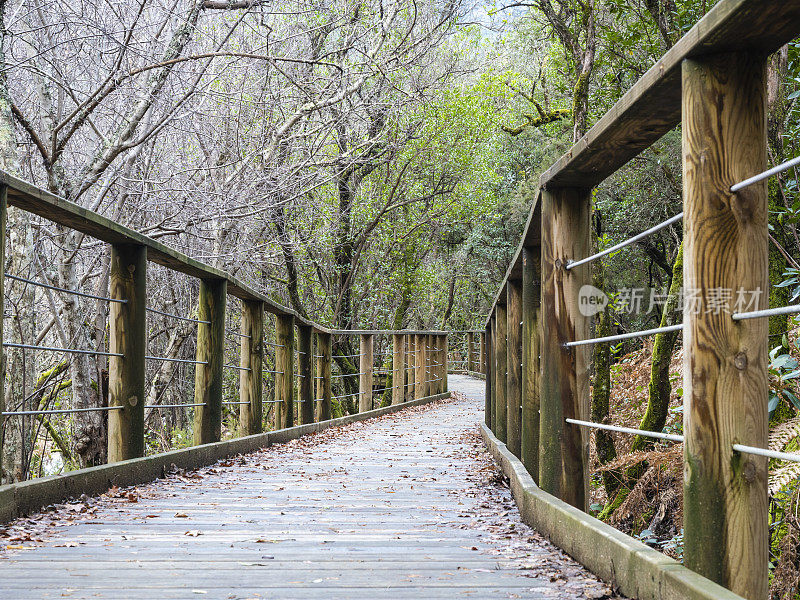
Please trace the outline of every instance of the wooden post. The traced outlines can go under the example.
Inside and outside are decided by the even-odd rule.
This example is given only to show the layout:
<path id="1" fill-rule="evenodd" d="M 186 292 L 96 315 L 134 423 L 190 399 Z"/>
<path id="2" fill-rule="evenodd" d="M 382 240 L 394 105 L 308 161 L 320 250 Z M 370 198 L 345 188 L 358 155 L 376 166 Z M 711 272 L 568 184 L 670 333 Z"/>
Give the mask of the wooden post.
<path id="1" fill-rule="evenodd" d="M 413 400 L 416 393 L 416 351 L 415 336 L 412 334 L 407 334 L 407 347 L 406 351 L 407 363 L 406 371 L 407 375 L 407 383 L 405 393 L 406 401 Z"/>
<path id="2" fill-rule="evenodd" d="M 485 381 L 485 417 L 484 422 L 493 432 L 493 421 L 492 417 L 493 407 L 492 397 L 493 393 L 493 379 L 491 367 L 491 363 L 485 363 L 484 367 Z M 485 331 L 481 339 L 481 347 L 482 355 L 485 359 L 486 354 L 491 355 L 492 324 L 494 319 L 490 318 Z"/>
<path id="3" fill-rule="evenodd" d="M 332 391 L 331 368 L 331 334 L 327 333 L 317 333 L 318 368 L 318 397 L 320 400 L 318 410 L 318 421 L 324 421 L 332 419 Z"/>
<path id="4" fill-rule="evenodd" d="M 473 332 L 467 332 L 467 358 L 466 369 L 469 374 L 475 371 L 474 366 L 473 354 L 474 350 L 474 336 Z"/>
<path id="5" fill-rule="evenodd" d="M 500 441 L 507 442 L 507 348 L 507 310 L 505 305 L 498 304 L 496 308 L 495 337 L 495 365 L 496 369 L 495 376 L 495 408 L 496 429 L 495 434 Z"/>
<path id="6" fill-rule="evenodd" d="M 684 302 L 684 478 L 685 566 L 751 600 L 767 598 L 768 568 L 767 458 L 732 451 L 734 443 L 766 448 L 768 439 L 767 319 L 732 321 L 730 312 L 768 308 L 768 228 L 767 182 L 757 183 L 732 194 L 729 187 L 766 169 L 766 57 L 751 51 L 718 55 L 683 61 L 684 286 L 691 297 L 702 299 L 702 305 Z M 756 304 L 746 309 L 733 307 L 741 290 Z M 720 289 L 733 294 L 729 302 L 715 303 Z"/>
<path id="7" fill-rule="evenodd" d="M 522 341 L 523 347 L 522 366 L 522 410 L 521 459 L 527 470 L 538 484 L 539 477 L 539 432 L 540 428 L 539 409 L 540 362 L 539 357 L 540 335 L 539 313 L 540 307 L 540 283 L 539 272 L 541 260 L 539 248 L 524 247 L 522 257 L 523 263 L 522 304 L 523 326 Z"/>
<path id="8" fill-rule="evenodd" d="M 262 374 L 264 347 L 263 341 L 264 331 L 264 303 L 259 301 L 242 301 L 242 308 L 240 350 L 240 401 L 247 404 L 240 404 L 239 417 L 240 435 L 252 435 L 262 432 L 263 410 L 263 378 Z"/>
<path id="9" fill-rule="evenodd" d="M 374 336 L 370 334 L 361 334 L 360 339 L 359 392 L 359 412 L 365 412 L 373 409 L 373 378 L 374 352 Z"/>
<path id="10" fill-rule="evenodd" d="M 314 404 L 312 362 L 312 335 L 313 331 L 311 326 L 300 324 L 297 327 L 298 359 L 298 373 L 299 377 L 298 386 L 298 393 L 300 424 L 309 424 L 314 422 Z"/>
<path id="11" fill-rule="evenodd" d="M 590 319 L 581 314 L 579 308 L 579 292 L 583 285 L 591 283 L 589 264 L 569 270 L 565 268 L 568 260 L 576 260 L 589 255 L 591 190 L 572 188 L 545 189 L 542 194 L 542 249 L 541 362 L 542 366 L 540 412 L 540 487 L 581 510 L 585 510 L 589 484 L 586 469 L 588 458 L 588 435 L 584 428 L 564 423 L 565 418 L 587 419 L 589 409 L 589 372 L 591 357 L 590 346 L 565 347 L 565 342 L 590 338 Z"/>
<path id="12" fill-rule="evenodd" d="M 427 340 L 427 335 L 417 334 L 415 341 L 415 399 L 419 399 L 424 398 L 427 394 L 427 376 L 426 372 L 427 368 L 427 354 L 426 350 Z"/>
<path id="13" fill-rule="evenodd" d="M 521 338 L 522 302 L 522 286 L 521 281 L 508 279 L 507 286 L 507 374 L 506 380 L 507 408 L 506 418 L 507 424 L 507 446 L 510 452 L 517 457 L 521 457 L 521 415 L 522 393 L 522 342 Z"/>
<path id="14" fill-rule="evenodd" d="M 194 408 L 194 445 L 217 442 L 221 436 L 221 427 L 223 384 L 223 370 L 225 339 L 225 311 L 227 291 L 227 280 L 200 280 L 198 319 L 202 322 L 197 324 L 197 341 L 195 379 L 195 403 L 203 404 Z"/>
<path id="15" fill-rule="evenodd" d="M 275 367 L 276 372 L 275 387 L 276 399 L 275 408 L 275 429 L 292 427 L 294 423 L 294 400 L 293 395 L 294 373 L 294 315 L 275 315 L 276 338 Z"/>
<path id="16" fill-rule="evenodd" d="M 131 245 L 111 245 L 110 288 L 110 298 L 126 301 L 125 303 L 111 302 L 109 319 L 110 329 L 109 348 L 111 353 L 121 353 L 122 357 L 110 356 L 109 361 L 109 406 L 122 406 L 122 410 L 108 411 L 108 462 L 111 463 L 144 456 L 145 450 L 144 432 L 145 368 L 145 359 L 147 344 L 146 310 L 147 298 L 146 286 L 147 256 L 147 246 Z"/>
<path id="17" fill-rule="evenodd" d="M 392 381 L 392 405 L 402 404 L 404 400 L 405 376 L 405 334 L 394 333 L 392 337 L 393 341 L 393 359 L 392 364 L 393 368 Z"/>

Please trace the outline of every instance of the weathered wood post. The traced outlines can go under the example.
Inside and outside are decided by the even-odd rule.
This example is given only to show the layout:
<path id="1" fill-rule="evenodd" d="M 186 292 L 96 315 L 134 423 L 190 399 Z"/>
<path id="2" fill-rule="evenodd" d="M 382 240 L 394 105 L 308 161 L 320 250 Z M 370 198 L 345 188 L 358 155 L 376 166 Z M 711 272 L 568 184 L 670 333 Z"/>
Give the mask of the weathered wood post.
<path id="1" fill-rule="evenodd" d="M 474 335 L 471 331 L 467 333 L 467 360 L 466 369 L 469 374 L 475 371 L 473 354 L 474 352 Z"/>
<path id="2" fill-rule="evenodd" d="M 240 334 L 240 401 L 248 404 L 241 404 L 239 408 L 239 423 L 241 435 L 252 435 L 262 432 L 263 410 L 263 374 L 262 376 L 264 348 L 263 338 L 264 334 L 264 303 L 259 301 L 243 301 Z"/>
<path id="3" fill-rule="evenodd" d="M 535 481 L 539 480 L 539 387 L 540 365 L 539 356 L 540 334 L 539 324 L 540 290 L 539 272 L 541 260 L 539 248 L 524 247 L 522 257 L 523 262 L 522 299 L 523 330 L 522 337 L 523 350 L 522 363 L 522 409 L 521 460 Z"/>
<path id="4" fill-rule="evenodd" d="M 373 376 L 374 354 L 374 336 L 371 334 L 361 334 L 360 339 L 359 392 L 359 412 L 365 412 L 373 409 Z"/>
<path id="5" fill-rule="evenodd" d="M 313 330 L 310 325 L 298 324 L 297 329 L 298 361 L 298 373 L 299 377 L 298 386 L 298 393 L 300 424 L 309 424 L 314 422 L 314 404 L 312 362 L 312 336 Z"/>
<path id="6" fill-rule="evenodd" d="M 495 434 L 500 441 L 507 443 L 507 347 L 507 307 L 498 303 L 496 309 L 494 349 L 495 353 L 495 370 L 494 415 L 496 427 Z"/>
<path id="7" fill-rule="evenodd" d="M 588 435 L 583 428 L 565 423 L 564 418 L 587 419 L 589 404 L 589 372 L 591 357 L 590 346 L 566 347 L 566 342 L 589 338 L 590 319 L 582 315 L 579 308 L 579 293 L 583 285 L 591 283 L 589 266 L 585 265 L 569 270 L 565 268 L 568 260 L 577 260 L 589 255 L 591 189 L 573 188 L 545 189 L 542 194 L 542 220 L 541 361 L 542 367 L 540 409 L 540 466 L 539 483 L 544 490 L 585 511 L 588 494 L 588 480 L 586 469 L 588 458 Z"/>
<path id="8" fill-rule="evenodd" d="M 766 169 L 766 58 L 756 51 L 715 55 L 683 62 L 684 283 L 687 295 L 703 300 L 701 305 L 687 301 L 684 307 L 684 476 L 685 566 L 751 600 L 767 598 L 768 566 L 767 458 L 732 451 L 734 443 L 766 448 L 768 440 L 767 318 L 732 321 L 737 294 L 743 292 L 756 304 L 742 311 L 768 308 L 768 221 L 767 182 L 760 182 L 732 194 L 729 187 Z M 730 301 L 720 303 L 719 290 L 726 290 Z"/>
<path id="9" fill-rule="evenodd" d="M 416 339 L 414 334 L 407 334 L 406 339 L 406 389 L 405 396 L 407 401 L 413 400 L 415 398 L 416 390 Z"/>
<path id="10" fill-rule="evenodd" d="M 317 365 L 318 375 L 318 390 L 317 394 L 319 399 L 318 418 L 319 421 L 324 421 L 332 418 L 332 390 L 331 367 L 332 354 L 331 343 L 331 334 L 321 332 L 317 334 L 317 343 L 318 361 Z"/>
<path id="11" fill-rule="evenodd" d="M 221 434 L 222 401 L 223 393 L 223 365 L 225 341 L 225 312 L 227 292 L 227 281 L 222 279 L 212 280 L 202 279 L 200 283 L 198 313 L 197 338 L 195 381 L 195 403 L 202 404 L 194 408 L 194 445 L 216 442 L 220 440 Z"/>
<path id="12" fill-rule="evenodd" d="M 393 342 L 392 379 L 392 405 L 402 404 L 404 400 L 405 382 L 405 351 L 405 334 L 394 333 L 392 337 Z"/>
<path id="13" fill-rule="evenodd" d="M 427 394 L 427 354 L 426 350 L 427 340 L 427 336 L 418 333 L 415 338 L 415 399 L 424 398 Z"/>
<path id="14" fill-rule="evenodd" d="M 275 409 L 275 429 L 292 427 L 294 423 L 294 400 L 293 395 L 294 373 L 294 316 L 290 315 L 275 315 L 275 322 L 276 337 L 275 366 L 276 373 L 275 386 L 276 399 Z"/>
<path id="15" fill-rule="evenodd" d="M 485 386 L 485 416 L 484 423 L 494 432 L 492 415 L 493 409 L 492 394 L 493 396 L 493 379 L 491 362 L 484 362 Z M 481 339 L 481 349 L 484 361 L 487 355 L 491 356 L 491 345 L 493 325 L 493 318 L 490 317 L 486 326 L 486 330 Z"/>
<path id="16" fill-rule="evenodd" d="M 147 341 L 146 313 L 147 297 L 146 289 L 147 251 L 146 246 L 130 245 L 111 245 L 110 287 L 110 298 L 125 302 L 111 302 L 109 319 L 110 329 L 109 347 L 111 353 L 121 353 L 122 357 L 110 356 L 109 361 L 109 406 L 122 406 L 122 410 L 108 411 L 108 463 L 144 456 L 145 448 L 144 436 L 145 360 Z"/>
<path id="17" fill-rule="evenodd" d="M 522 317 L 522 281 L 509 279 L 507 285 L 507 374 L 506 379 L 507 411 L 506 415 L 507 427 L 507 446 L 510 452 L 517 457 L 521 457 L 521 415 L 522 393 L 522 341 L 521 337 L 522 329 L 521 323 Z"/>

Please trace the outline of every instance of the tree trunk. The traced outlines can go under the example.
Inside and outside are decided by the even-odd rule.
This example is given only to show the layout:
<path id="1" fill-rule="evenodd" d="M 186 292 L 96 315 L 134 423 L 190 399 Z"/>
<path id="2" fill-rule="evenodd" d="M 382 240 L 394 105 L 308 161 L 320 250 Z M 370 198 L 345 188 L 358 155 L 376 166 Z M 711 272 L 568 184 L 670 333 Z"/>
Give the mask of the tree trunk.
<path id="1" fill-rule="evenodd" d="M 104 464 L 105 460 L 105 428 L 101 412 L 93 411 L 75 414 L 75 431 L 73 441 L 73 452 L 82 467 Z M 96 357 L 85 354 L 73 354 L 70 359 L 70 375 L 72 383 L 73 408 L 94 408 L 100 406 L 99 383 L 92 381 L 91 374 L 97 372 Z M 64 327 L 68 342 L 74 348 L 84 349 L 92 348 L 93 335 L 87 326 L 87 320 L 83 318 L 84 308 L 76 296 L 62 293 L 62 312 Z M 64 261 L 59 267 L 59 286 L 74 291 L 79 287 L 74 258 Z M 78 240 L 75 233 L 61 226 L 57 227 L 65 234 L 65 248 L 76 248 Z"/>
<path id="2" fill-rule="evenodd" d="M 661 431 L 665 425 L 668 414 L 671 389 L 669 370 L 672 354 L 680 332 L 657 333 L 654 340 L 651 367 L 651 374 L 648 389 L 649 394 L 647 408 L 639 428 L 648 431 Z M 659 327 L 666 327 L 680 323 L 681 317 L 678 307 L 680 296 L 680 291 L 683 285 L 683 246 L 681 244 L 673 266 L 672 283 L 670 287 L 668 297 L 663 308 Z M 635 452 L 645 450 L 653 446 L 653 439 L 642 436 L 635 436 L 631 450 Z"/>
<path id="3" fill-rule="evenodd" d="M 609 344 L 595 344 L 593 352 L 594 375 L 591 399 L 591 420 L 600 423 L 606 423 L 609 416 L 611 381 L 610 382 L 611 349 Z M 595 433 L 595 449 L 600 464 L 606 464 L 614 460 L 617 456 L 613 438 L 609 432 L 599 429 Z M 604 310 L 597 315 L 595 337 L 603 337 L 610 335 L 611 308 L 608 304 Z M 612 471 L 603 471 L 602 477 L 607 496 L 611 498 L 619 487 L 620 481 L 619 473 Z M 594 267 L 593 284 L 597 289 L 604 290 L 604 266 L 602 261 L 597 261 Z"/>
<path id="4" fill-rule="evenodd" d="M 2 467 L 7 483 L 22 481 L 28 478 L 29 463 L 33 450 L 33 428 L 37 422 L 31 416 L 10 418 L 6 424 Z M 38 356 L 37 352 L 18 349 L 7 352 L 8 368 L 8 383 L 6 397 L 9 408 L 13 410 L 35 410 L 33 395 Z M 30 225 L 30 213 L 11 207 L 8 211 L 8 239 L 10 251 L 6 271 L 24 277 L 30 273 L 30 260 L 34 251 L 32 229 Z M 8 339 L 13 343 L 34 344 L 36 332 L 35 289 L 32 285 L 16 281 L 13 289 L 21 292 L 10 295 L 11 318 L 7 322 Z"/>

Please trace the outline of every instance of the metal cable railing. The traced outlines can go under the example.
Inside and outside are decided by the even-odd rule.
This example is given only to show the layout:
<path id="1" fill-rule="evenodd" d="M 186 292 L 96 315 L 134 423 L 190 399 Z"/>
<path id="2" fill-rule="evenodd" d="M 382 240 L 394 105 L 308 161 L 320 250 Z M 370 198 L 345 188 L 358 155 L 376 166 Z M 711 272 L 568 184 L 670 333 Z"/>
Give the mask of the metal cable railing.
<path id="1" fill-rule="evenodd" d="M 206 361 L 201 361 L 190 359 L 184 359 L 168 357 L 146 355 L 145 358 L 147 360 L 164 361 L 177 363 L 188 364 L 196 364 L 207 365 L 210 364 Z"/>
<path id="2" fill-rule="evenodd" d="M 149 312 L 176 319 L 189 322 L 207 324 L 211 324 L 211 322 L 206 320 L 202 320 L 194 318 L 181 316 L 151 308 L 147 306 L 146 311 Z"/>
<path id="3" fill-rule="evenodd" d="M 675 325 L 633 332 L 611 336 L 574 341 L 565 343 L 565 347 L 574 347 L 602 343 L 607 343 L 648 336 L 663 333 L 678 331 L 683 330 L 683 324 Z"/>
<path id="4" fill-rule="evenodd" d="M 578 261 L 568 261 L 565 268 L 569 270 L 594 261 L 609 254 L 613 253 L 647 237 L 661 230 L 666 228 L 683 219 L 683 213 L 680 213 L 672 217 L 616 245 Z"/>
<path id="5" fill-rule="evenodd" d="M 22 349 L 38 350 L 42 351 L 59 352 L 76 354 L 95 355 L 99 356 L 120 357 L 124 356 L 123 354 L 94 350 L 88 350 L 54 347 L 33 345 L 7 342 L 5 342 L 1 345 L 4 347 Z"/>
<path id="6" fill-rule="evenodd" d="M 3 277 L 9 279 L 34 285 L 40 287 L 87 298 L 117 303 L 127 303 L 127 300 L 123 299 L 118 299 L 102 296 L 95 295 L 63 288 L 32 280 L 5 273 Z"/>
<path id="7" fill-rule="evenodd" d="M 750 178 L 746 179 L 741 182 L 731 186 L 730 191 L 734 193 L 749 186 L 769 178 L 770 177 L 785 171 L 795 166 L 800 165 L 800 156 L 799 156 L 792 159 Z"/>
<path id="8" fill-rule="evenodd" d="M 673 434 L 669 434 L 658 432 L 598 423 L 568 418 L 564 422 L 584 427 L 643 436 L 657 439 L 661 439 L 676 442 L 684 442 L 684 436 Z"/>
<path id="9" fill-rule="evenodd" d="M 9 411 L 0 413 L 0 416 L 6 417 L 11 416 L 29 416 L 44 415 L 67 414 L 71 414 L 93 412 L 102 412 L 118 410 L 121 410 L 125 407 L 119 406 L 107 406 L 103 407 L 94 407 L 84 408 L 62 409 L 38 410 Z"/>

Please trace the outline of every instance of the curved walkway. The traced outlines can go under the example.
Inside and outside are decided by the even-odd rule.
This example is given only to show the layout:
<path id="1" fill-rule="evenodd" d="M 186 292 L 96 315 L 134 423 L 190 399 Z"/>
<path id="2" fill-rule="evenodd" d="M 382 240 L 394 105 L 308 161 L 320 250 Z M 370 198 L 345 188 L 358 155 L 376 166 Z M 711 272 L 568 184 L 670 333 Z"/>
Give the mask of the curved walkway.
<path id="1" fill-rule="evenodd" d="M 200 598 L 240 599 L 253 598 L 377 599 L 436 598 L 612 598 L 608 587 L 522 524 L 508 492 L 481 443 L 476 428 L 483 415 L 483 382 L 460 376 L 450 376 L 450 389 L 465 393 L 456 398 L 327 431 L 187 474 L 183 472 L 153 483 L 58 507 L 0 530 L 0 599 L 81 598 L 149 599 Z"/>

